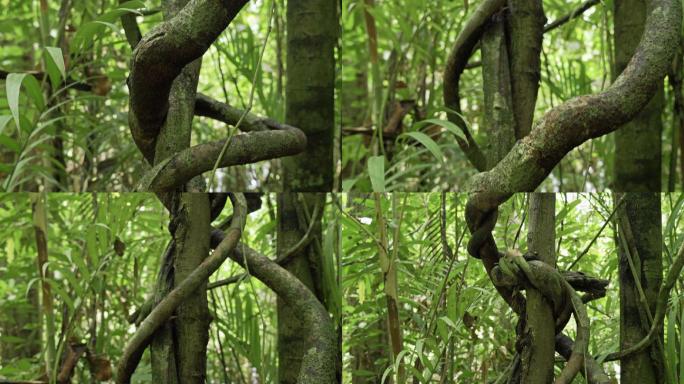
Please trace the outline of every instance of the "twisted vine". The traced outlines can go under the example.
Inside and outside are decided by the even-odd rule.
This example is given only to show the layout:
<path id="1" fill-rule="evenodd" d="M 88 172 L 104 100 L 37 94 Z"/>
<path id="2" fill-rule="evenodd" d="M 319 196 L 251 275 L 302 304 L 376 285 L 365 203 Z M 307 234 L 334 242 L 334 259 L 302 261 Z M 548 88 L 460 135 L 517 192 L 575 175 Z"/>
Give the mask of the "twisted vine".
<path id="1" fill-rule="evenodd" d="M 161 137 L 163 127 L 169 119 L 171 89 L 176 79 L 186 78 L 186 86 L 196 87 L 196 81 L 192 81 L 192 72 L 199 69 L 200 59 L 221 33 L 236 16 L 248 0 L 190 0 L 175 16 L 158 25 L 142 37 L 133 15 L 122 16 L 122 23 L 133 51 L 130 74 L 128 80 L 130 95 L 129 125 L 134 142 L 149 164 L 154 167 L 143 176 L 137 190 L 161 192 L 174 190 L 217 165 L 223 167 L 245 164 L 297 154 L 305 149 L 307 142 L 306 135 L 297 128 L 278 123 L 266 118 L 260 118 L 200 94 L 186 106 L 194 114 L 208 117 L 236 126 L 241 119 L 240 129 L 245 132 L 220 141 L 189 146 L 189 135 L 183 139 L 188 147 L 180 151 L 172 149 L 169 155 L 167 145 Z M 220 156 L 225 147 L 226 153 Z"/>
<path id="2" fill-rule="evenodd" d="M 148 346 L 157 330 L 166 323 L 179 306 L 203 284 L 221 265 L 226 258 L 232 254 L 236 247 L 244 229 L 247 213 L 247 204 L 243 194 L 231 194 L 230 198 L 233 205 L 233 218 L 221 241 L 211 255 L 207 258 L 179 284 L 175 287 L 154 307 L 140 324 L 135 333 L 129 340 L 123 352 L 122 357 L 118 365 L 116 381 L 117 384 L 130 384 L 130 379 L 138 364 L 146 347 Z"/>
<path id="3" fill-rule="evenodd" d="M 643 36 L 628 66 L 609 88 L 597 94 L 581 96 L 570 100 L 549 111 L 535 124 L 531 133 L 516 143 L 507 155 L 491 170 L 474 176 L 470 186 L 471 194 L 466 207 L 466 220 L 472 235 L 468 248 L 469 254 L 481 260 L 491 279 L 503 256 L 498 250 L 492 233 L 498 214 L 498 207 L 510 198 L 513 192 L 533 191 L 569 151 L 590 139 L 612 132 L 628 121 L 644 107 L 654 94 L 657 85 L 665 76 L 679 42 L 682 18 L 682 4 L 677 0 L 651 0 Z M 586 332 L 579 333 L 565 368 L 557 379 L 559 383 L 570 382 L 583 364 L 587 370 L 598 365 L 585 363 L 588 328 Z M 480 11 L 475 13 L 471 28 L 467 31 L 469 35 L 463 37 L 460 52 L 470 52 L 477 42 L 478 33 L 489 17 L 503 5 L 504 1 L 490 0 L 482 4 Z M 453 81 L 445 83 L 445 100 L 447 105 L 453 109 L 458 101 L 458 88 L 453 83 L 465 66 L 465 59 L 455 62 L 450 58 L 445 79 Z M 496 289 L 516 313 L 521 313 L 524 308 L 524 297 L 514 294 L 515 285 L 494 283 Z M 582 302 L 567 281 L 562 280 L 565 287 L 567 303 L 571 304 L 579 324 L 585 320 L 581 312 Z M 594 376 L 596 382 L 603 382 L 607 375 Z M 508 270 L 517 276 L 517 272 L 512 267 Z M 530 277 L 523 271 L 526 267 L 522 267 L 524 277 Z"/>

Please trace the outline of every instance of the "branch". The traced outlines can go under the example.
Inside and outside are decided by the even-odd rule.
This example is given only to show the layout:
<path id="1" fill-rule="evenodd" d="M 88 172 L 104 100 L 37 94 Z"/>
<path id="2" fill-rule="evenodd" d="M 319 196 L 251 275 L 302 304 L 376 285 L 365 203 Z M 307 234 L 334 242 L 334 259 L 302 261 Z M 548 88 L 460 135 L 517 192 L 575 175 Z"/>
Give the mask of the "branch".
<path id="1" fill-rule="evenodd" d="M 153 164 L 156 140 L 167 114 L 169 107 L 169 95 L 172 83 L 186 65 L 202 56 L 214 41 L 249 0 L 191 0 L 176 16 L 160 24 L 142 38 L 133 51 L 131 69 L 128 82 L 130 93 L 130 108 L 129 119 L 131 132 L 136 144 L 150 164 Z"/>
<path id="2" fill-rule="evenodd" d="M 581 367 L 580 371 L 585 377 L 589 384 L 610 384 L 611 382 L 610 378 L 603 370 L 596 360 L 588 356 L 587 356 L 582 367 Z M 555 350 L 568 361 L 571 357 L 574 344 L 573 340 L 569 337 L 561 333 L 555 336 Z"/>
<path id="3" fill-rule="evenodd" d="M 233 220 L 225 235 L 212 254 L 208 257 L 164 298 L 150 313 L 141 324 L 124 349 L 122 357 L 117 368 L 116 384 L 129 384 L 131 376 L 135 370 L 145 349 L 150 342 L 157 329 L 166 323 L 181 303 L 187 299 L 220 267 L 223 262 L 236 247 L 244 229 L 247 212 L 246 202 L 242 193 L 231 196 L 234 208 Z"/>
<path id="4" fill-rule="evenodd" d="M 569 13 L 550 23 L 543 27 L 545 33 L 553 30 L 572 20 L 581 16 L 585 12 L 592 7 L 600 2 L 600 0 L 587 0 L 577 8 L 573 10 Z"/>
<path id="5" fill-rule="evenodd" d="M 245 111 L 231 106 L 225 103 L 220 102 L 204 94 L 198 93 L 195 102 L 195 115 L 207 117 L 230 125 L 235 126 Z M 269 118 L 263 118 L 248 112 L 240 124 L 239 129 L 244 132 L 257 131 L 265 131 L 274 129 L 281 130 L 288 126 L 277 122 Z"/>
<path id="6" fill-rule="evenodd" d="M 200 175 L 204 172 L 212 170 L 213 166 L 221 151 L 226 140 L 220 140 L 194 146 L 181 151 L 162 161 L 147 172 L 138 185 L 137 190 L 157 192 L 169 191 L 186 183 L 196 176 Z M 236 135 L 230 138 L 227 151 L 218 167 L 226 167 L 241 164 L 247 164 L 269 159 L 293 155 L 302 152 L 306 146 L 306 136 L 299 129 L 286 129 L 288 130 L 257 132 Z"/>
<path id="7" fill-rule="evenodd" d="M 299 314 L 300 319 L 309 332 L 301 337 L 306 339 L 309 346 L 303 358 L 298 380 L 298 384 L 335 384 L 336 338 L 332 322 L 328 313 L 312 292 L 305 285 L 289 272 L 271 260 L 245 245 L 240 243 L 230 256 L 237 263 L 249 270 L 250 274 L 258 279 L 271 289 Z M 211 239 L 212 245 L 222 241 L 223 233 L 213 229 Z"/>
<path id="8" fill-rule="evenodd" d="M 322 216 L 323 210 L 319 201 L 317 200 L 307 230 L 297 243 L 280 255 L 279 254 L 274 262 L 281 266 L 286 263 L 287 263 L 291 256 L 299 252 L 313 240 L 312 234 L 316 224 Z M 249 274 L 239 274 L 207 284 L 207 290 L 213 289 L 236 283 L 246 278 Z"/>
<path id="9" fill-rule="evenodd" d="M 534 190 L 569 151 L 588 140 L 612 132 L 633 118 L 648 102 L 666 74 L 679 42 L 682 18 L 681 2 L 674 0 L 652 0 L 652 10 L 647 19 L 644 33 L 635 53 L 625 70 L 608 89 L 597 94 L 576 97 L 547 112 L 536 124 L 530 135 L 517 142 L 505 158 L 490 171 L 475 175 L 470 187 L 472 192 L 489 191 L 488 199 L 505 200 L 510 193 Z M 487 211 L 497 206 L 479 207 Z"/>
<path id="10" fill-rule="evenodd" d="M 458 125 L 465 135 L 465 141 L 457 136 L 457 142 L 471 163 L 480 171 L 484 171 L 486 167 L 486 161 L 484 155 L 473 138 L 461 116 L 459 89 L 460 76 L 465 68 L 474 48 L 480 39 L 491 16 L 505 5 L 506 0 L 486 0 L 476 9 L 459 34 L 447 60 L 444 76 L 443 98 L 446 107 L 458 113 L 448 112 L 448 120 Z"/>
<path id="11" fill-rule="evenodd" d="M 600 2 L 600 0 L 588 0 L 569 13 L 563 16 L 552 22 L 545 25 L 542 32 L 546 33 L 549 32 L 563 25 L 572 20 L 581 16 L 589 9 Z M 465 69 L 471 69 L 481 67 L 482 63 L 481 61 L 473 61 L 465 65 Z M 477 50 L 477 47 L 474 47 L 473 52 Z"/>

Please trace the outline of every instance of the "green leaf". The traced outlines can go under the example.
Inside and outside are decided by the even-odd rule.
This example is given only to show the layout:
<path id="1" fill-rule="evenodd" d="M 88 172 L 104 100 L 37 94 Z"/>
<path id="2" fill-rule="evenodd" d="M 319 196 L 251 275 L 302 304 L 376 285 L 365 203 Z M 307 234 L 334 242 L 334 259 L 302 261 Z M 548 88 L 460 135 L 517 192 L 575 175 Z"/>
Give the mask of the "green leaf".
<path id="1" fill-rule="evenodd" d="M 404 136 L 408 136 L 414 139 L 419 142 L 429 150 L 438 161 L 443 162 L 443 158 L 444 156 L 439 146 L 435 141 L 425 134 L 421 132 L 415 131 L 411 131 L 413 132 L 408 132 L 401 135 L 400 137 Z"/>
<path id="2" fill-rule="evenodd" d="M 384 163 L 385 159 L 384 156 L 373 156 L 368 159 L 368 171 L 372 186 L 373 192 L 385 192 L 385 180 Z"/>
<path id="3" fill-rule="evenodd" d="M 444 128 L 448 131 L 464 140 L 466 140 L 465 136 L 463 132 L 460 127 L 453 123 L 447 120 L 438 119 L 428 119 L 420 121 L 416 125 L 419 129 L 427 125 L 436 125 L 440 126 Z M 461 117 L 465 124 L 465 121 L 461 115 Z"/>
<path id="4" fill-rule="evenodd" d="M 1 116 L 0 117 L 0 134 L 2 133 L 4 129 L 7 124 L 12 118 L 12 116 L 7 115 L 3 115 Z"/>
<path id="5" fill-rule="evenodd" d="M 45 102 L 43 92 L 39 83 L 34 76 L 29 74 L 24 80 L 23 85 L 25 90 L 29 97 L 33 100 L 34 104 L 39 110 L 43 110 L 45 107 Z"/>
<path id="6" fill-rule="evenodd" d="M 61 78 L 62 80 L 66 80 L 66 71 L 63 54 L 62 53 L 61 48 L 57 47 L 44 47 L 52 60 L 52 63 L 56 66 L 60 73 L 62 77 Z"/>
<path id="7" fill-rule="evenodd" d="M 16 126 L 19 130 L 20 125 L 19 114 L 19 96 L 20 92 L 21 84 L 26 74 L 9 73 L 6 79 L 6 89 L 8 104 L 15 121 Z"/>

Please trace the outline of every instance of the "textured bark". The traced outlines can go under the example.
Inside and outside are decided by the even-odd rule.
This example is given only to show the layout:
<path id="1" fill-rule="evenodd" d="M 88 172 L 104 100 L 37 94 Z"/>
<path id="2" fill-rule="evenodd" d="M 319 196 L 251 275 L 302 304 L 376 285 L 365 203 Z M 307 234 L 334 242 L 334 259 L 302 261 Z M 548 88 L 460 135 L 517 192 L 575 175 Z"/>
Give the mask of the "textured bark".
<path id="1" fill-rule="evenodd" d="M 446 107 L 458 113 L 448 112 L 447 116 L 450 121 L 458 125 L 465 135 L 465 139 L 456 138 L 458 144 L 469 160 L 477 170 L 482 171 L 487 170 L 487 162 L 483 153 L 476 143 L 463 120 L 459 115 L 461 113 L 459 87 L 460 78 L 475 47 L 485 30 L 490 17 L 504 5 L 507 0 L 486 0 L 481 3 L 468 20 L 459 34 L 447 59 L 444 76 L 443 98 Z"/>
<path id="2" fill-rule="evenodd" d="M 490 171 L 481 173 L 473 177 L 469 189 L 474 192 L 487 191 L 487 195 L 474 198 L 490 207 L 480 206 L 487 212 L 498 205 L 496 201 L 505 200 L 511 193 L 534 190 L 568 152 L 589 139 L 612 132 L 631 119 L 648 103 L 662 82 L 680 41 L 682 18 L 682 6 L 679 0 L 651 0 L 651 9 L 641 41 L 628 66 L 608 89 L 597 94 L 582 96 L 572 99 L 549 111 L 538 121 L 530 134 L 518 142 L 500 163 Z"/>
<path id="3" fill-rule="evenodd" d="M 286 122 L 301 129 L 307 136 L 308 145 L 304 153 L 283 159 L 284 177 L 284 191 L 328 192 L 332 190 L 334 181 L 333 140 L 335 126 L 334 101 L 335 73 L 334 50 L 338 31 L 337 2 L 328 0 L 300 0 L 287 3 Z"/>
<path id="4" fill-rule="evenodd" d="M 306 354 L 308 342 L 302 335 L 311 332 L 307 325 L 301 322 L 299 311 L 283 298 L 279 297 L 277 303 L 278 328 L 279 380 L 280 384 L 296 384 L 300 373 L 303 359 Z M 310 214 L 318 199 L 321 205 L 325 199 L 324 195 L 304 194 L 302 199 L 298 201 L 297 194 L 285 192 L 278 195 L 278 230 L 277 247 L 278 253 L 282 254 L 297 244 L 304 234 L 308 225 L 304 212 L 306 208 Z M 289 257 L 287 262 L 282 264 L 283 268 L 289 272 L 311 291 L 318 300 L 322 302 L 323 293 L 320 288 L 321 273 L 317 259 L 321 257 L 316 251 L 312 243 Z M 321 227 L 319 222 L 315 224 L 313 237 L 321 238 Z"/>
<path id="5" fill-rule="evenodd" d="M 179 379 L 179 383 L 193 383 L 202 384 L 206 382 L 206 358 L 209 327 L 211 320 L 207 302 L 206 283 L 208 275 L 188 297 L 192 296 L 192 300 L 185 300 L 177 308 L 174 322 L 174 332 L 176 344 L 175 356 Z M 185 193 L 180 196 L 180 205 L 175 217 L 178 226 L 174 234 L 175 245 L 174 274 L 174 286 L 178 287 L 202 263 L 209 253 L 209 236 L 210 232 L 209 201 L 207 194 L 191 193 Z"/>
<path id="6" fill-rule="evenodd" d="M 521 352 L 522 383 L 539 384 L 552 383 L 554 376 L 555 324 L 553 308 L 545 298 L 543 293 L 533 288 L 526 290 L 526 302 L 524 336 L 528 341 Z M 554 268 L 556 263 L 555 244 L 555 194 L 530 194 L 529 212 L 528 247 L 529 251 L 537 254 L 539 259 Z"/>
<path id="7" fill-rule="evenodd" d="M 128 383 L 147 345 L 154 336 L 152 355 L 154 380 L 158 379 L 165 383 L 174 382 L 205 383 L 206 342 L 208 338 L 208 327 L 210 320 L 206 302 L 206 282 L 209 277 L 235 249 L 244 228 L 247 209 L 244 198 L 240 195 L 234 199 L 234 216 L 226 233 L 221 232 L 221 240 L 213 244 L 216 248 L 210 257 L 205 260 L 209 248 L 211 231 L 209 212 L 208 195 L 186 193 L 181 196 L 180 207 L 174 223 L 177 227 L 174 234 L 174 240 L 165 253 L 162 269 L 167 265 L 166 256 L 174 255 L 173 270 L 175 287 L 148 313 L 143 314 L 144 319 L 135 334 L 128 342 L 117 368 L 117 384 Z M 172 332 L 164 332 L 173 334 L 172 343 L 166 339 L 156 340 L 163 336 L 158 333 L 160 327 L 165 327 L 170 317 L 176 313 Z M 201 259 L 201 263 L 193 267 L 192 263 Z M 194 217 L 187 217 L 189 212 L 196 212 Z M 204 215 L 198 211 L 206 207 Z M 159 356 L 166 356 L 166 360 L 160 359 Z M 193 350 L 196 355 L 189 355 Z"/>
<path id="8" fill-rule="evenodd" d="M 53 365 L 56 359 L 55 332 L 55 324 L 52 292 L 50 282 L 53 277 L 48 266 L 47 219 L 46 194 L 31 194 L 31 204 L 33 216 L 33 221 L 36 240 L 38 277 L 40 277 L 41 297 L 40 305 L 44 319 L 46 328 L 45 365 L 45 372 L 49 374 L 53 371 Z M 43 324 L 42 318 L 39 323 L 42 330 Z"/>
<path id="9" fill-rule="evenodd" d="M 662 235 L 660 195 L 656 193 L 625 193 L 623 206 L 618 211 L 619 235 L 620 325 L 620 348 L 624 350 L 636 344 L 646 336 L 651 326 L 651 317 L 656 313 L 657 300 L 662 282 Z M 662 346 L 663 333 L 662 324 L 658 330 L 657 340 L 649 348 L 622 358 L 620 362 L 621 379 L 624 384 L 641 384 L 660 383 L 664 381 L 663 358 L 657 346 Z M 643 302 L 636 285 L 637 279 L 643 289 L 646 301 Z M 630 263 L 636 270 L 631 270 Z"/>
<path id="10" fill-rule="evenodd" d="M 542 41 L 546 19 L 543 9 L 542 0 L 509 0 L 506 20 L 507 24 L 508 47 L 509 63 L 510 63 L 512 104 L 515 122 L 515 139 L 520 139 L 528 135 L 532 126 L 540 78 L 541 64 L 540 56 L 542 47 Z"/>
<path id="11" fill-rule="evenodd" d="M 186 65 L 201 57 L 247 2 L 247 0 L 222 1 L 218 0 L 183 0 L 169 3 L 165 10 L 167 20 L 145 35 L 135 48 L 131 62 L 131 70 L 128 81 L 130 96 L 130 105 L 129 122 L 134 141 L 150 164 L 154 163 L 157 138 L 169 112 L 169 106 L 175 102 L 169 99 L 174 79 L 180 75 Z M 186 74 L 190 75 L 190 68 Z"/>
<path id="12" fill-rule="evenodd" d="M 511 76 L 508 57 L 506 35 L 504 25 L 504 12 L 495 15 L 491 23 L 484 33 L 481 42 L 481 48 L 483 63 L 484 113 L 484 127 L 487 134 L 487 144 L 484 150 L 487 161 L 487 169 L 493 168 L 509 151 L 516 141 L 515 126 L 511 88 Z"/>
<path id="13" fill-rule="evenodd" d="M 237 248 L 229 256 L 244 268 L 248 263 L 250 273 L 275 292 L 284 303 L 291 307 L 294 312 L 298 313 L 298 318 L 306 332 L 299 335 L 306 346 L 301 362 L 301 366 L 298 377 L 295 382 L 299 384 L 334 384 L 339 382 L 336 376 L 336 367 L 339 356 L 333 325 L 329 315 L 325 308 L 311 291 L 298 279 L 274 262 L 243 244 L 238 244 Z M 212 243 L 223 234 L 213 231 L 212 236 Z M 283 383 L 282 377 L 279 383 Z"/>
<path id="14" fill-rule="evenodd" d="M 144 175 L 136 189 L 140 191 L 150 191 L 159 192 L 172 190 L 182 186 L 195 177 L 211 170 L 223 147 L 226 140 L 221 140 L 193 146 L 178 152 L 160 162 Z M 237 135 L 231 137 L 225 154 L 219 164 L 220 168 L 233 165 L 253 163 L 262 160 L 280 157 L 298 153 L 306 147 L 307 143 L 306 138 L 300 130 L 292 129 L 278 131 L 263 131 Z"/>
<path id="15" fill-rule="evenodd" d="M 615 150 L 614 173 L 615 177 L 614 190 L 624 192 L 661 192 L 661 171 L 662 143 L 661 136 L 663 127 L 661 116 L 664 104 L 663 86 L 661 82 L 657 85 L 655 95 L 639 113 L 628 123 L 615 132 Z M 624 70 L 635 51 L 643 31 L 647 13 L 647 0 L 614 0 L 614 11 L 615 74 L 619 74 Z"/>

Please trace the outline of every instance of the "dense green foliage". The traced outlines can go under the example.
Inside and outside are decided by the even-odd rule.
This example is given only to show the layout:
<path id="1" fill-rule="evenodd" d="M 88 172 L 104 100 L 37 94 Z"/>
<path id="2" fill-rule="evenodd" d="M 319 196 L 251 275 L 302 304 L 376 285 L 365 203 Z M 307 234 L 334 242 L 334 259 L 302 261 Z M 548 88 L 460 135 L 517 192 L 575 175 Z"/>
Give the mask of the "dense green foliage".
<path id="1" fill-rule="evenodd" d="M 132 141 L 128 126 L 128 92 L 126 81 L 129 71 L 131 51 L 120 21 L 120 15 L 136 13 L 143 35 L 163 20 L 159 0 L 147 1 L 135 0 L 124 2 L 109 0 L 98 2 L 79 0 L 20 2 L 2 0 L 0 7 L 0 72 L 4 73 L 0 94 L 0 182 L 4 191 L 30 191 L 38 189 L 73 191 L 123 191 L 132 189 L 144 171 L 144 161 Z M 253 113 L 284 122 L 285 3 L 258 1 L 249 4 L 223 33 L 204 57 L 198 91 L 240 109 L 251 107 Z M 279 161 L 275 161 L 218 171 L 218 187 L 235 190 L 279 190 Z M 208 118 L 195 118 L 193 144 L 225 138 L 233 129 Z M 48 7 L 44 13 L 40 5 L 44 3 Z M 60 7 L 66 7 L 66 12 L 60 12 Z"/>
<path id="2" fill-rule="evenodd" d="M 47 279 L 52 290 L 56 334 L 52 335 L 58 347 L 84 342 L 92 353 L 103 357 L 113 365 L 117 363 L 123 348 L 135 328 L 127 319 L 153 291 L 162 255 L 170 237 L 167 228 L 169 216 L 153 194 L 49 194 L 47 200 L 48 244 L 48 269 L 52 277 Z M 42 376 L 48 336 L 41 320 L 38 298 L 40 286 L 36 257 L 36 240 L 33 225 L 30 194 L 0 194 L 0 244 L 0 352 L 0 377 L 17 380 L 30 380 Z M 209 290 L 209 307 L 213 318 L 208 348 L 207 373 L 209 382 L 273 382 L 277 376 L 277 349 L 276 296 L 256 279 L 245 276 L 232 284 Z M 275 255 L 275 195 L 264 195 L 262 209 L 249 215 L 246 230 L 241 241 L 268 256 Z M 326 260 L 324 279 L 328 300 L 339 302 L 335 261 L 336 231 L 333 209 L 325 209 L 323 226 L 324 234 L 321 244 Z M 243 274 L 245 270 L 228 260 L 209 281 L 215 281 Z M 150 362 L 146 353 L 132 380 L 137 383 L 150 382 Z M 89 375 L 88 364 L 83 360 L 74 373 L 79 382 L 87 382 Z M 215 222 L 220 223 L 232 213 L 228 207 Z M 339 325 L 339 312 L 331 316 Z"/>
<path id="3" fill-rule="evenodd" d="M 445 65 L 449 52 L 464 24 L 481 1 L 456 1 L 428 2 L 413 0 L 398 0 L 369 2 L 360 0 L 343 1 L 347 17 L 343 18 L 343 70 L 342 75 L 343 113 L 343 177 L 345 190 L 374 191 L 393 191 L 464 190 L 476 169 L 469 163 L 456 143 L 454 135 L 463 135 L 457 127 L 447 121 L 442 96 Z M 599 2 L 578 17 L 544 34 L 541 67 L 541 82 L 535 113 L 537 120 L 546 111 L 573 97 L 598 92 L 608 87 L 616 74 L 614 70 L 613 0 Z M 612 182 L 614 143 L 612 134 L 585 143 L 565 157 L 541 186 L 541 190 L 578 191 L 605 190 Z M 462 112 L 479 146 L 485 150 L 492 145 L 484 131 L 482 69 L 479 65 L 480 53 L 477 49 L 470 61 L 475 66 L 465 70 L 460 82 Z M 663 185 L 678 185 L 681 176 L 677 174 L 677 131 L 672 110 L 674 99 L 670 84 L 665 80 L 666 91 L 662 138 Z M 575 10 L 583 1 L 543 0 L 547 24 Z M 377 35 L 377 62 L 372 61 L 373 49 L 368 43 Z M 385 139 L 382 146 L 374 130 L 379 126 L 384 129 Z M 369 29 L 369 19 L 375 27 Z"/>
<path id="4" fill-rule="evenodd" d="M 503 373 L 515 353 L 515 330 L 517 317 L 494 289 L 481 263 L 467 254 L 466 246 L 470 236 L 463 216 L 467 194 L 409 194 L 395 193 L 382 198 L 382 214 L 388 222 L 390 253 L 397 249 L 396 259 L 399 315 L 403 337 L 403 349 L 399 356 L 406 371 L 421 383 L 442 382 L 449 377 L 458 382 L 490 382 Z M 344 359 L 345 383 L 360 383 L 372 377 L 395 376 L 386 331 L 387 311 L 376 240 L 380 238 L 373 198 L 349 195 L 341 221 L 343 230 L 343 270 L 345 355 Z M 600 357 L 619 349 L 619 320 L 618 261 L 615 240 L 615 217 L 601 230 L 613 211 L 611 194 L 563 194 L 556 197 L 556 233 L 558 268 L 571 270 L 610 280 L 607 296 L 587 304 L 591 327 L 590 354 Z M 681 339 L 684 316 L 684 281 L 681 277 L 670 294 L 665 327 L 665 351 L 670 382 L 675 383 L 682 379 Z M 500 248 L 527 250 L 527 196 L 519 193 L 501 207 L 494 236 Z M 684 240 L 682 214 L 684 195 L 662 196 L 664 271 L 668 270 L 674 256 Z M 614 361 L 602 366 L 611 377 L 619 373 L 619 365 Z M 443 249 L 440 232 L 444 229 L 449 250 Z M 442 227 L 440 214 L 443 203 L 446 214 L 446 226 Z M 574 338 L 572 321 L 566 333 Z M 557 374 L 563 365 L 557 365 Z M 574 382 L 584 382 L 580 377 Z"/>

